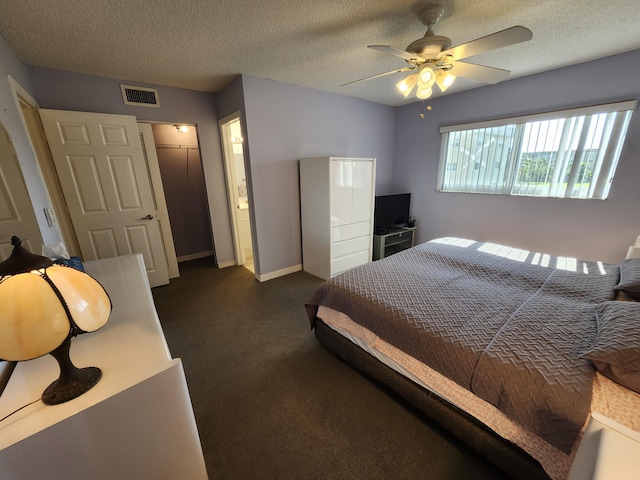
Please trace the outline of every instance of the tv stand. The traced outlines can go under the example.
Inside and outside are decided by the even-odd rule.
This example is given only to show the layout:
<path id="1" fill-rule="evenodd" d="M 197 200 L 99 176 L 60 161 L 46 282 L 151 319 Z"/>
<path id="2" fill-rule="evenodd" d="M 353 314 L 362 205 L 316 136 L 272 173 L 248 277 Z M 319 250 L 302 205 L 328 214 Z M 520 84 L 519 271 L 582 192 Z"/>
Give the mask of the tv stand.
<path id="1" fill-rule="evenodd" d="M 373 251 L 373 260 L 378 260 L 407 249 L 415 245 L 415 234 L 418 227 L 395 227 L 387 233 L 378 233 L 374 234 Z"/>

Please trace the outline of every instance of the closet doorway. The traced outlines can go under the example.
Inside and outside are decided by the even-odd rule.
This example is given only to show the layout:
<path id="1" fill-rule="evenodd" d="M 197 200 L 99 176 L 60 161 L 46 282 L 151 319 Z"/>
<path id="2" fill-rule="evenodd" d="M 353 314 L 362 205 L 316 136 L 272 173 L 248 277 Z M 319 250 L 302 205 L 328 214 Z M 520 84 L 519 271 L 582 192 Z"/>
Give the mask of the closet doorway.
<path id="1" fill-rule="evenodd" d="M 171 227 L 172 236 L 178 263 L 208 257 L 214 258 L 213 242 L 204 173 L 200 152 L 196 125 L 187 124 L 172 124 L 152 123 L 153 136 Z"/>
<path id="2" fill-rule="evenodd" d="M 249 196 L 249 192 L 244 152 L 244 143 L 240 113 L 237 112 L 224 118 L 219 121 L 221 138 L 222 139 L 230 212 L 234 241 L 236 264 L 244 266 L 255 274 L 254 254 L 252 244 L 251 214 Z"/>

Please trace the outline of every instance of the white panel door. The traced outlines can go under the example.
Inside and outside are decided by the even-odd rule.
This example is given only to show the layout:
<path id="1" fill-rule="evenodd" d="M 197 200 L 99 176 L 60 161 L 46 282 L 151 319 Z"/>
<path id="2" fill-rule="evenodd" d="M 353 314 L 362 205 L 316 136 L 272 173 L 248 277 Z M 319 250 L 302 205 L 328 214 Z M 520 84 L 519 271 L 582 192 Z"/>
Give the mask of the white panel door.
<path id="1" fill-rule="evenodd" d="M 145 161 L 145 165 L 151 179 L 152 193 L 154 200 L 154 206 L 156 213 L 156 217 L 160 231 L 163 246 L 168 269 L 169 278 L 175 278 L 179 277 L 179 270 L 172 233 L 160 169 L 155 144 L 152 127 L 150 123 L 137 123 Z"/>
<path id="2" fill-rule="evenodd" d="M 43 241 L 28 192 L 11 139 L 4 128 L 0 124 L 0 261 L 4 261 L 12 253 L 11 237 L 15 235 L 21 238 L 24 248 L 36 254 L 40 255 Z"/>
<path id="3" fill-rule="evenodd" d="M 148 173 L 146 167 L 135 116 L 40 109 L 40 114 L 84 261 L 138 253 L 142 254 L 151 287 L 169 283 L 167 263 L 162 242 Z"/>

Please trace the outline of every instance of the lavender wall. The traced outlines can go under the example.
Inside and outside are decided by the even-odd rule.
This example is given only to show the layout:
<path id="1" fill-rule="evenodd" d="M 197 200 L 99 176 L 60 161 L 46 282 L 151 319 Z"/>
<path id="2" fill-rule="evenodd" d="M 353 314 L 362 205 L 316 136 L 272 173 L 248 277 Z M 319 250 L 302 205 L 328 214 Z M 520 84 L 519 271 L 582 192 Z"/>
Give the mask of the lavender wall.
<path id="1" fill-rule="evenodd" d="M 244 113 L 244 95 L 242 77 L 238 76 L 226 86 L 223 90 L 216 94 L 216 103 L 219 118 L 223 118 L 239 111 Z"/>
<path id="2" fill-rule="evenodd" d="M 640 232 L 640 186 L 640 114 L 636 111 L 633 116 L 608 200 L 583 200 L 468 194 L 439 193 L 435 191 L 440 150 L 439 128 L 444 125 L 505 117 L 640 98 L 640 50 L 600 60 L 433 99 L 431 112 L 424 110 L 421 102 L 398 108 L 395 130 L 395 148 L 392 180 L 397 186 L 413 193 L 412 213 L 418 220 L 419 229 L 418 240 L 422 242 L 441 236 L 451 235 L 510 244 L 532 250 L 617 263 Z M 425 113 L 425 119 L 418 118 L 421 112 Z"/>
<path id="3" fill-rule="evenodd" d="M 232 81 L 221 91 L 216 94 L 216 98 L 218 110 L 218 116 L 220 120 L 232 115 L 238 114 L 241 122 L 242 134 L 246 146 L 248 142 L 246 131 L 245 103 L 242 76 L 238 76 Z M 252 207 L 249 211 L 250 217 L 255 272 L 257 279 L 261 276 L 259 250 L 256 235 L 256 228 L 255 213 Z M 245 164 L 249 166 L 250 160 L 248 149 L 244 147 L 243 152 Z M 251 206 L 251 179 L 249 173 L 247 173 L 247 180 L 249 199 Z"/>
<path id="4" fill-rule="evenodd" d="M 217 119 L 236 111 L 242 111 L 247 144 L 248 180 L 253 190 L 252 206 L 256 273 L 263 276 L 299 267 L 301 263 L 298 178 L 297 160 L 303 157 L 323 155 L 374 156 L 378 158 L 377 185 L 379 191 L 387 193 L 390 187 L 395 109 L 364 101 L 252 77 L 240 77 L 217 95 L 151 85 L 139 85 L 158 88 L 161 108 L 125 106 L 121 97 L 119 80 L 29 66 L 28 71 L 33 87 L 35 97 L 44 108 L 136 115 L 139 120 L 197 124 L 212 221 L 215 250 L 218 264 L 233 265 L 233 249 Z"/>
<path id="5" fill-rule="evenodd" d="M 195 124 L 198 128 L 199 142 L 208 197 L 208 208 L 210 213 L 217 264 L 227 264 L 233 261 L 234 255 L 230 227 L 223 164 L 221 154 L 215 100 L 214 94 L 160 86 L 135 83 L 132 85 L 157 88 L 160 104 L 159 108 L 124 105 L 119 84 L 133 84 L 126 81 L 29 66 L 28 70 L 35 96 L 42 108 L 133 115 L 140 121 Z"/>
<path id="6" fill-rule="evenodd" d="M 247 142 L 253 195 L 253 207 L 259 255 L 259 271 L 263 274 L 302 265 L 298 159 L 319 156 L 377 157 L 377 191 L 384 191 L 391 187 L 388 182 L 391 177 L 395 108 L 343 96 L 313 90 L 249 76 L 243 76 Z"/>
<path id="7" fill-rule="evenodd" d="M 252 208 L 257 272 L 263 276 L 301 266 L 301 256 L 297 159 L 305 157 L 331 155 L 362 157 L 375 156 L 378 160 L 376 192 L 380 194 L 407 191 L 413 192 L 412 214 L 419 219 L 419 242 L 444 235 L 455 235 L 512 244 L 535 250 L 617 262 L 640 231 L 637 208 L 640 203 L 638 147 L 640 136 L 640 118 L 635 113 L 610 196 L 606 201 L 513 197 L 435 192 L 440 143 L 439 126 L 444 125 L 636 98 L 640 97 L 640 51 L 433 99 L 431 112 L 424 111 L 422 102 L 395 108 L 244 75 L 217 95 L 158 86 L 161 109 L 124 106 L 118 80 L 22 66 L 4 42 L 0 42 L 0 73 L 15 75 L 45 108 L 132 114 L 142 120 L 198 124 L 198 128 L 218 264 L 233 264 L 233 249 L 217 119 L 241 110 L 247 143 L 248 177 L 253 189 Z M 30 189 L 44 191 L 7 86 L 0 85 L 0 106 L 5 107 L 2 120 L 14 139 Z M 594 76 L 593 72 L 613 72 L 617 75 Z M 45 192 L 41 204 L 47 203 Z"/>
<path id="8" fill-rule="evenodd" d="M 0 121 L 11 138 L 19 161 L 44 242 L 48 245 L 63 241 L 57 226 L 49 227 L 46 221 L 43 209 L 52 207 L 31 143 L 12 89 L 9 83 L 9 76 L 23 88 L 29 96 L 34 97 L 33 90 L 27 69 L 16 56 L 1 36 L 0 39 Z"/>

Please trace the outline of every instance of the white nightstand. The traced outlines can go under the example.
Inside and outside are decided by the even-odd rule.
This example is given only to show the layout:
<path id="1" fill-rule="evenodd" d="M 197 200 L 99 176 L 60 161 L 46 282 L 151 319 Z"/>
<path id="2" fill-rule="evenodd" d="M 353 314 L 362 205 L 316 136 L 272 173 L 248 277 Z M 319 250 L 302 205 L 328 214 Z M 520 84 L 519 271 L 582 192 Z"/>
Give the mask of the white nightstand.
<path id="1" fill-rule="evenodd" d="M 631 479 L 640 480 L 640 434 L 600 414 L 593 413 L 567 480 L 627 480 Z"/>

